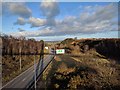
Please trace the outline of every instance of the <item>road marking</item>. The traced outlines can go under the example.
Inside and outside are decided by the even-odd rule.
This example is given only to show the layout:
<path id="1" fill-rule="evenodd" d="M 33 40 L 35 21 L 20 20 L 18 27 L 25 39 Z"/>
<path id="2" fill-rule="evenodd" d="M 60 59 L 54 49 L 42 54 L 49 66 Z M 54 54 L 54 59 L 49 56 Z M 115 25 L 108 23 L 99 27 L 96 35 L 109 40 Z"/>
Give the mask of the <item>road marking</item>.
<path id="1" fill-rule="evenodd" d="M 27 79 L 25 78 L 21 81 L 25 81 Z"/>

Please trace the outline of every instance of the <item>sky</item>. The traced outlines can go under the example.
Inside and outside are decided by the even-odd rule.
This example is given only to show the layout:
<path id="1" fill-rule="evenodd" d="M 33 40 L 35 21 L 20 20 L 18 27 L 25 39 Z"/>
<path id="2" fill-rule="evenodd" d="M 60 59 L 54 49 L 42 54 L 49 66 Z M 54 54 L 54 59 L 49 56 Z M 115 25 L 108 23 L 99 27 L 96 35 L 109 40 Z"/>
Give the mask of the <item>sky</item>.
<path id="1" fill-rule="evenodd" d="M 75 38 L 73 37 L 82 38 L 118 38 L 118 3 L 114 2 L 57 2 L 54 0 L 49 0 L 49 2 L 42 1 L 40 2 L 3 2 L 2 5 L 2 33 L 8 34 L 16 37 L 23 36 L 27 38 L 36 38 L 34 39 L 39 40 L 52 41 L 63 40 L 67 38 Z"/>

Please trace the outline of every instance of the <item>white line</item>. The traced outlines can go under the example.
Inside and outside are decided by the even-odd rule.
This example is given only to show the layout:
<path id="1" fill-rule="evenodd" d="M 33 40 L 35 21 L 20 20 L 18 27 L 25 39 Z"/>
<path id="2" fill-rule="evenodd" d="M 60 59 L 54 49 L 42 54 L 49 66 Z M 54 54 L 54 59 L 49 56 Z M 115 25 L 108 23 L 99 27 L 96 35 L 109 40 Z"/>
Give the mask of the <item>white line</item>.
<path id="1" fill-rule="evenodd" d="M 25 78 L 21 81 L 25 81 L 27 79 Z"/>
<path id="2" fill-rule="evenodd" d="M 45 58 L 44 62 L 49 58 L 51 57 L 49 56 Z"/>

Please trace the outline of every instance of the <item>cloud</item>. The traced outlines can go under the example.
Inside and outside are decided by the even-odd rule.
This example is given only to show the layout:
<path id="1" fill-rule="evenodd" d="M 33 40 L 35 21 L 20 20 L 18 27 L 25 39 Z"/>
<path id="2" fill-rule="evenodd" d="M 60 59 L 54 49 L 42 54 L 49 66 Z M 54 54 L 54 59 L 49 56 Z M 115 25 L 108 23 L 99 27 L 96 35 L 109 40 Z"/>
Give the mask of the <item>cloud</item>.
<path id="1" fill-rule="evenodd" d="M 27 24 L 27 23 L 31 25 L 31 28 L 36 27 L 40 27 L 45 25 L 46 24 L 46 20 L 44 19 L 39 18 L 31 17 L 27 20 L 23 19 L 25 18 L 19 17 L 15 23 L 13 24 L 16 25 L 23 25 Z"/>
<path id="2" fill-rule="evenodd" d="M 25 30 L 21 28 L 18 28 L 19 33 L 20 32 L 24 32 Z"/>
<path id="3" fill-rule="evenodd" d="M 45 25 L 46 21 L 47 20 L 38 18 L 30 17 L 28 21 L 29 24 L 31 24 L 31 27 L 39 27 Z"/>
<path id="4" fill-rule="evenodd" d="M 46 3 L 47 0 L 45 0 L 41 2 L 40 7 L 41 10 L 43 15 L 45 18 L 46 19 L 37 18 L 30 16 L 31 14 L 30 13 L 26 15 L 27 14 L 23 15 L 23 16 L 30 17 L 29 18 L 26 23 L 31 24 L 31 28 L 35 27 L 46 26 L 46 27 L 49 26 L 55 26 L 56 24 L 55 17 L 60 14 L 58 13 L 60 12 L 59 10 L 58 3 L 54 0 L 48 0 L 48 3 L 47 1 Z M 18 19 L 15 24 L 24 25 L 25 23 L 25 22 L 22 18 L 18 18 Z M 10 4 L 9 7 L 11 7 L 10 10 L 11 11 L 13 12 L 14 11 L 16 13 L 16 9 L 14 10 L 12 9 L 15 9 L 12 7 L 16 7 L 17 8 L 16 5 L 17 7 L 16 3 L 14 6 L 14 3 Z M 24 11 L 22 10 L 17 10 L 19 11 L 23 11 L 24 12 L 26 10 L 30 12 L 32 11 L 30 10 L 25 6 L 23 6 L 27 8 L 25 9 L 24 7 Z M 26 5 L 23 3 L 19 3 L 20 7 L 22 5 Z"/>
<path id="5" fill-rule="evenodd" d="M 22 3 L 18 2 L 4 2 L 3 5 L 3 10 L 4 8 L 3 12 L 8 14 L 9 13 L 14 14 L 12 15 L 17 15 L 24 18 L 28 18 L 32 15 L 32 11 L 27 7 L 26 7 L 25 3 L 20 2 Z M 5 11 L 4 12 L 4 10 L 5 10 Z"/>
<path id="6" fill-rule="evenodd" d="M 110 20 L 114 17 L 117 16 L 118 7 L 118 3 L 112 3 L 108 5 L 100 8 L 101 7 L 98 8 L 95 14 L 93 14 L 93 16 L 88 20 L 94 20 L 95 22 L 95 20 L 99 21 L 106 20 Z"/>
<path id="7" fill-rule="evenodd" d="M 79 16 L 67 16 L 61 20 L 56 20 L 56 24 L 55 26 L 51 28 L 51 26 L 43 28 L 39 30 L 33 31 L 28 31 L 21 33 L 27 37 L 31 37 L 31 36 L 35 37 L 42 36 L 61 36 L 68 35 L 85 34 L 90 34 L 103 32 L 108 31 L 113 31 L 117 30 L 117 26 L 118 24 L 114 22 L 117 22 L 117 18 L 118 18 L 117 14 L 118 12 L 117 8 L 118 8 L 116 3 L 110 3 L 110 4 L 103 6 L 95 6 L 87 7 L 87 11 L 85 7 L 83 8 L 83 12 L 81 12 Z M 20 35 L 18 34 L 20 33 L 16 34 L 14 35 Z M 89 13 L 89 8 L 90 8 L 90 12 Z M 92 9 L 93 7 L 93 10 L 91 10 Z M 35 21 L 36 23 L 36 18 Z M 54 14 L 53 15 L 54 17 Z"/>
<path id="8" fill-rule="evenodd" d="M 25 19 L 21 17 L 20 16 L 14 24 L 15 25 L 25 25 L 26 23 Z"/>
<path id="9" fill-rule="evenodd" d="M 53 30 L 50 30 L 50 28 L 47 27 L 47 28 L 45 28 L 44 30 L 30 31 L 29 32 L 28 31 L 21 28 L 18 28 L 19 32 L 16 33 L 12 33 L 10 35 L 15 36 L 15 37 L 19 37 L 19 36 L 32 37 L 35 36 L 35 37 L 40 35 L 43 34 L 43 37 L 44 35 L 48 35 L 48 32 L 50 34 L 53 33 Z M 23 32 L 23 31 L 25 31 Z M 23 31 L 22 31 L 23 30 Z"/>
<path id="10" fill-rule="evenodd" d="M 46 24 L 50 26 L 54 26 L 55 24 L 55 18 L 58 14 L 59 15 L 60 12 L 58 4 L 55 0 L 50 0 L 48 1 L 50 2 L 45 2 L 49 0 L 44 0 L 43 0 L 40 5 L 40 7 L 44 16 L 46 16 L 47 22 L 46 20 Z"/>

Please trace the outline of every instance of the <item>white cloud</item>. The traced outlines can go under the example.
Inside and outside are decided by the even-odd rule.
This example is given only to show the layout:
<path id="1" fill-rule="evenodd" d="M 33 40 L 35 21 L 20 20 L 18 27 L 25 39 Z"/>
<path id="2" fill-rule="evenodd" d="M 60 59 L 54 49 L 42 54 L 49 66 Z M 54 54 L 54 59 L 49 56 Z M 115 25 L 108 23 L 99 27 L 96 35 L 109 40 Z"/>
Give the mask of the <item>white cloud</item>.
<path id="1" fill-rule="evenodd" d="M 51 1 L 53 2 L 44 2 L 46 1 L 41 2 L 40 6 L 42 10 L 43 14 L 44 15 L 49 18 L 52 17 L 54 17 L 58 15 L 59 13 L 59 8 L 57 2 L 56 2 L 52 0 Z"/>
<path id="2" fill-rule="evenodd" d="M 39 27 L 45 25 L 46 21 L 47 20 L 38 18 L 30 17 L 28 21 L 29 24 L 31 24 L 31 27 Z"/>
<path id="3" fill-rule="evenodd" d="M 27 23 L 31 25 L 31 28 L 36 27 L 44 26 L 46 24 L 46 20 L 45 19 L 35 18 L 36 17 L 31 17 L 27 20 L 23 19 L 25 18 L 19 17 L 15 23 L 13 24 L 16 25 L 25 25 Z"/>
<path id="4" fill-rule="evenodd" d="M 25 30 L 21 28 L 18 28 L 19 32 L 24 32 Z"/>
<path id="5" fill-rule="evenodd" d="M 25 25 L 26 23 L 25 19 L 21 17 L 20 16 L 14 24 L 17 25 Z"/>
<path id="6" fill-rule="evenodd" d="M 4 2 L 3 5 L 3 9 L 6 10 L 2 12 L 9 14 L 8 13 L 14 14 L 12 15 L 17 15 L 24 18 L 28 18 L 32 15 L 32 11 L 27 7 L 26 7 L 25 3 L 20 2 L 22 3 L 18 2 Z"/>
<path id="7" fill-rule="evenodd" d="M 78 33 L 87 34 L 91 34 L 100 32 L 116 30 L 117 29 L 116 26 L 117 28 L 117 23 L 114 23 L 118 21 L 114 20 L 117 18 L 117 14 L 118 12 L 117 8 L 116 3 L 112 3 L 110 4 L 109 4 L 105 6 L 95 6 L 93 7 L 92 5 L 93 10 L 91 10 L 92 12 L 92 13 L 88 11 L 89 8 L 92 9 L 90 7 L 86 9 L 85 7 L 83 11 L 84 12 L 81 12 L 80 16 L 67 16 L 62 20 L 56 20 L 56 25 L 54 27 L 50 28 L 46 28 L 46 27 L 41 29 L 41 30 L 32 31 L 28 32 L 29 31 L 23 32 L 23 35 L 28 36 L 53 36 L 57 35 L 55 36 L 71 35 L 80 34 Z M 33 22 L 38 22 L 36 26 L 39 25 L 37 26 L 43 25 L 38 23 L 44 23 L 38 19 L 33 18 L 36 19 L 31 22 L 35 21 Z M 17 34 L 15 35 L 20 35 L 18 34 Z"/>
<path id="8" fill-rule="evenodd" d="M 41 19 L 41 18 L 29 17 L 29 20 L 27 21 L 27 23 L 31 24 L 31 27 L 40 27 L 40 26 L 55 26 L 56 23 L 55 18 L 59 14 L 60 11 L 59 11 L 58 2 L 55 1 L 55 0 L 45 0 L 40 3 L 40 8 L 44 17 L 45 16 L 45 19 Z M 9 7 L 12 7 L 10 8 L 10 11 L 14 11 L 16 13 L 16 9 L 15 10 L 13 10 L 14 8 L 13 7 L 18 8 L 16 7 L 17 5 L 16 4 L 14 5 L 14 3 L 12 3 L 13 5 L 10 4 L 10 6 Z M 22 23 L 23 20 L 19 20 L 19 19 L 17 21 L 16 24 L 24 25 L 25 23 L 24 24 Z M 28 9 L 28 11 L 32 12 L 26 6 L 23 6 L 26 7 L 26 9 L 24 8 L 24 11 L 23 11 L 23 7 L 22 10 L 18 10 L 18 12 L 17 13 L 21 11 L 23 11 L 24 12 L 25 10 Z M 19 3 L 19 5 L 24 5 L 24 3 Z M 30 16 L 30 13 L 27 16 Z M 23 15 L 23 16 L 25 16 Z"/>
<path id="9" fill-rule="evenodd" d="M 45 36 L 43 35 L 48 35 L 53 33 L 53 30 L 49 30 L 51 29 L 47 27 L 47 28 L 44 29 L 44 30 L 30 31 L 29 32 L 25 30 L 21 29 L 23 28 L 18 28 L 18 30 L 24 30 L 16 33 L 12 33 L 10 34 L 16 37 L 22 36 L 29 37 L 35 37 L 40 35 L 43 36 L 41 35 Z M 24 31 L 24 32 L 23 33 L 23 31 Z"/>
<path id="10" fill-rule="evenodd" d="M 55 15 L 56 17 L 59 13 L 60 12 L 58 4 L 55 0 L 43 0 L 40 5 L 40 7 L 44 16 L 46 16 L 47 22 L 46 20 L 46 24 L 50 26 L 54 26 L 55 24 Z M 48 1 L 50 2 L 45 2 Z"/>

